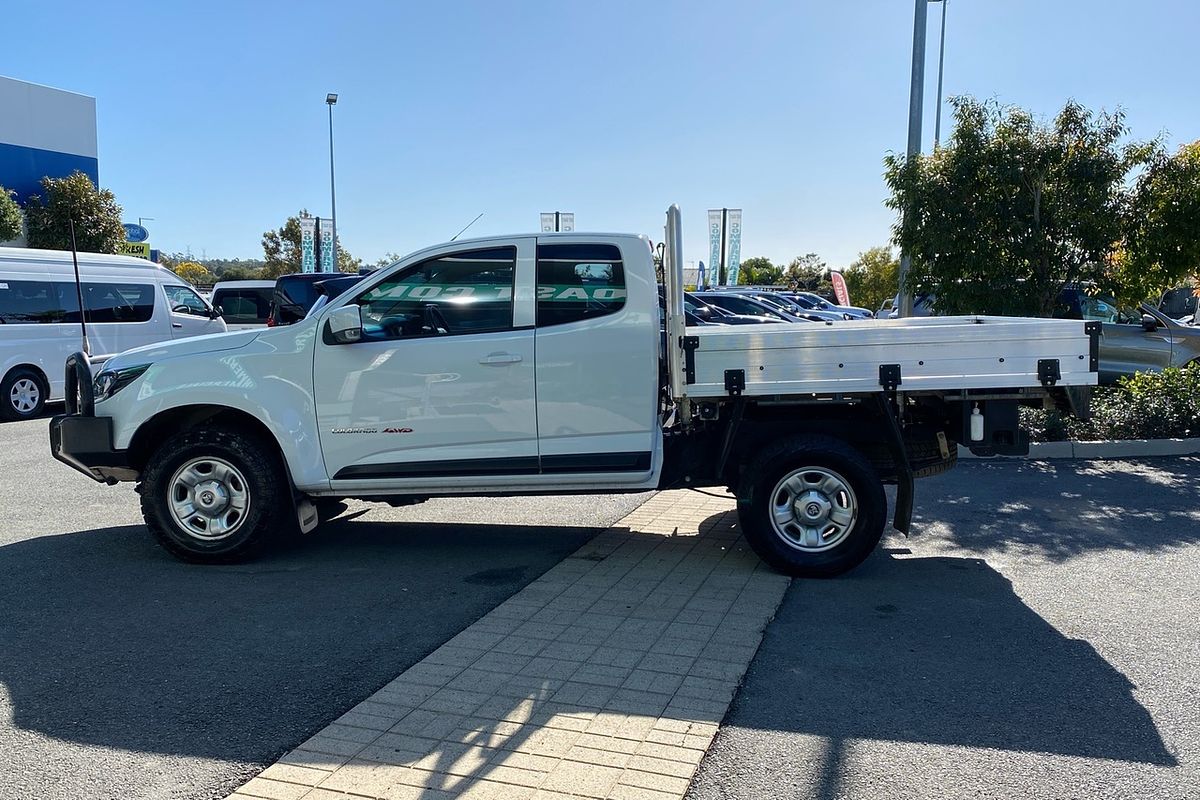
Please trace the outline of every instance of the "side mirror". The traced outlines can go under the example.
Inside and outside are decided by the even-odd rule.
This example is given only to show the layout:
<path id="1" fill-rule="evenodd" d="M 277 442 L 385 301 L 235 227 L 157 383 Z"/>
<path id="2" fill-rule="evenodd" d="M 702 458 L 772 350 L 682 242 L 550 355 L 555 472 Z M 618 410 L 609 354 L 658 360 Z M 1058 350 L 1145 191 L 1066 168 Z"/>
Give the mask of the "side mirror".
<path id="1" fill-rule="evenodd" d="M 221 318 L 224 314 L 223 307 L 219 306 L 214 306 L 210 316 L 213 319 Z"/>
<path id="2" fill-rule="evenodd" d="M 1141 314 L 1141 324 L 1145 332 L 1153 332 L 1159 328 L 1159 321 L 1152 314 Z"/>
<path id="3" fill-rule="evenodd" d="M 324 340 L 329 344 L 351 344 L 361 341 L 363 333 L 361 315 L 361 307 L 356 304 L 350 304 L 337 309 L 330 314 L 326 323 Z"/>

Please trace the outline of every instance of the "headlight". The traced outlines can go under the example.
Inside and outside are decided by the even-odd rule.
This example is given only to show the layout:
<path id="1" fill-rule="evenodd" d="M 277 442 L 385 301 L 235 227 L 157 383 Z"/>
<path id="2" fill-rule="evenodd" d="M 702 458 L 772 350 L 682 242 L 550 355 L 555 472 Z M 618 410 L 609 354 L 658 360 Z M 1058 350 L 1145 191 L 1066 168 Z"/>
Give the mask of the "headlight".
<path id="1" fill-rule="evenodd" d="M 147 370 L 150 365 L 146 364 L 114 370 L 102 370 L 95 378 L 93 382 L 94 400 L 98 402 L 107 399 L 135 380 Z"/>

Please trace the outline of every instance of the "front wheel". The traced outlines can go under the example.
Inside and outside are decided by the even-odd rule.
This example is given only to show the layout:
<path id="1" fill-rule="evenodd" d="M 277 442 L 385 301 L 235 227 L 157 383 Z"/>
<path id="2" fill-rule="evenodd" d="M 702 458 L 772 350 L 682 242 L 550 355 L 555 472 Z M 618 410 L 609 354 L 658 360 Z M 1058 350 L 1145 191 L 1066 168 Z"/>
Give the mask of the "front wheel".
<path id="1" fill-rule="evenodd" d="M 747 471 L 738 491 L 738 511 L 745 538 L 758 555 L 776 570 L 796 577 L 833 577 L 856 567 L 873 551 L 882 536 L 887 505 L 882 482 L 868 460 L 850 445 L 825 436 L 803 436 L 786 440 L 766 449 Z"/>
<path id="2" fill-rule="evenodd" d="M 182 432 L 167 439 L 147 462 L 139 488 L 144 519 L 158 543 L 171 554 L 185 561 L 205 563 L 233 563 L 251 558 L 290 524 L 289 484 L 279 459 L 269 444 L 249 435 L 215 428 L 201 428 Z"/>

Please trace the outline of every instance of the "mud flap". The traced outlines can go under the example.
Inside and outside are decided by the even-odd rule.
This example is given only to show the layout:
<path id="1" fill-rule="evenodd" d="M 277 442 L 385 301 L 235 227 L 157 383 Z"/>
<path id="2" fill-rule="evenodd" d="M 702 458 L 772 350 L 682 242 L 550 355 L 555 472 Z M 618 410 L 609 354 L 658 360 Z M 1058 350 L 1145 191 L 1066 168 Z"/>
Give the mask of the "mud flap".
<path id="1" fill-rule="evenodd" d="M 301 534 L 308 534 L 318 526 L 319 520 L 319 515 L 316 506 L 307 498 L 302 498 L 296 504 L 297 521 Z"/>
<path id="2" fill-rule="evenodd" d="M 907 536 L 910 531 L 914 497 L 914 476 L 908 457 L 894 403 L 887 393 L 881 393 L 876 396 L 882 417 L 886 420 L 885 426 L 888 449 L 895 463 L 897 483 L 896 501 L 892 527 Z"/>

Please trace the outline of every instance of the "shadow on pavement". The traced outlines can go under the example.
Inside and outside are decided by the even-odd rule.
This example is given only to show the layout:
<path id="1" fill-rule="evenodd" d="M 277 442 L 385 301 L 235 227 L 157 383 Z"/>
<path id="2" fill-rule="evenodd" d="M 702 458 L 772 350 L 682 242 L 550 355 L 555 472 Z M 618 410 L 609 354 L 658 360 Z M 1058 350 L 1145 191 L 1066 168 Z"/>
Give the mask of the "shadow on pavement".
<path id="1" fill-rule="evenodd" d="M 1073 461 L 971 462 L 946 475 L 920 482 L 914 528 L 919 533 L 933 523 L 944 529 L 955 544 L 976 551 L 1010 547 L 1028 549 L 1051 560 L 1062 561 L 1079 554 L 1103 550 L 1154 551 L 1200 541 L 1200 457 L 1177 457 L 1136 461 Z"/>
<path id="2" fill-rule="evenodd" d="M 827 743 L 822 765 L 810 764 L 815 796 L 824 800 L 838 797 L 839 758 L 848 739 L 869 739 L 1055 754 L 1176 766 L 1148 712 L 1133 698 L 1131 681 L 1107 663 L 1087 642 L 1065 637 L 1020 600 L 1007 579 L 978 558 L 899 558 L 879 552 L 843 580 L 793 582 L 724 724 L 729 727 L 804 733 L 823 737 Z M 702 771 L 690 797 L 754 797 L 724 775 Z M 721 751 L 724 728 L 713 750 Z"/>
<path id="3" fill-rule="evenodd" d="M 66 740 L 132 750 L 251 762 L 268 762 L 306 738 L 585 543 L 596 530 L 581 528 L 383 523 L 333 521 L 289 549 L 244 566 L 202 567 L 179 563 L 155 547 L 140 525 L 25 540 L 0 548 L 0 681 L 11 697 L 15 727 Z"/>

